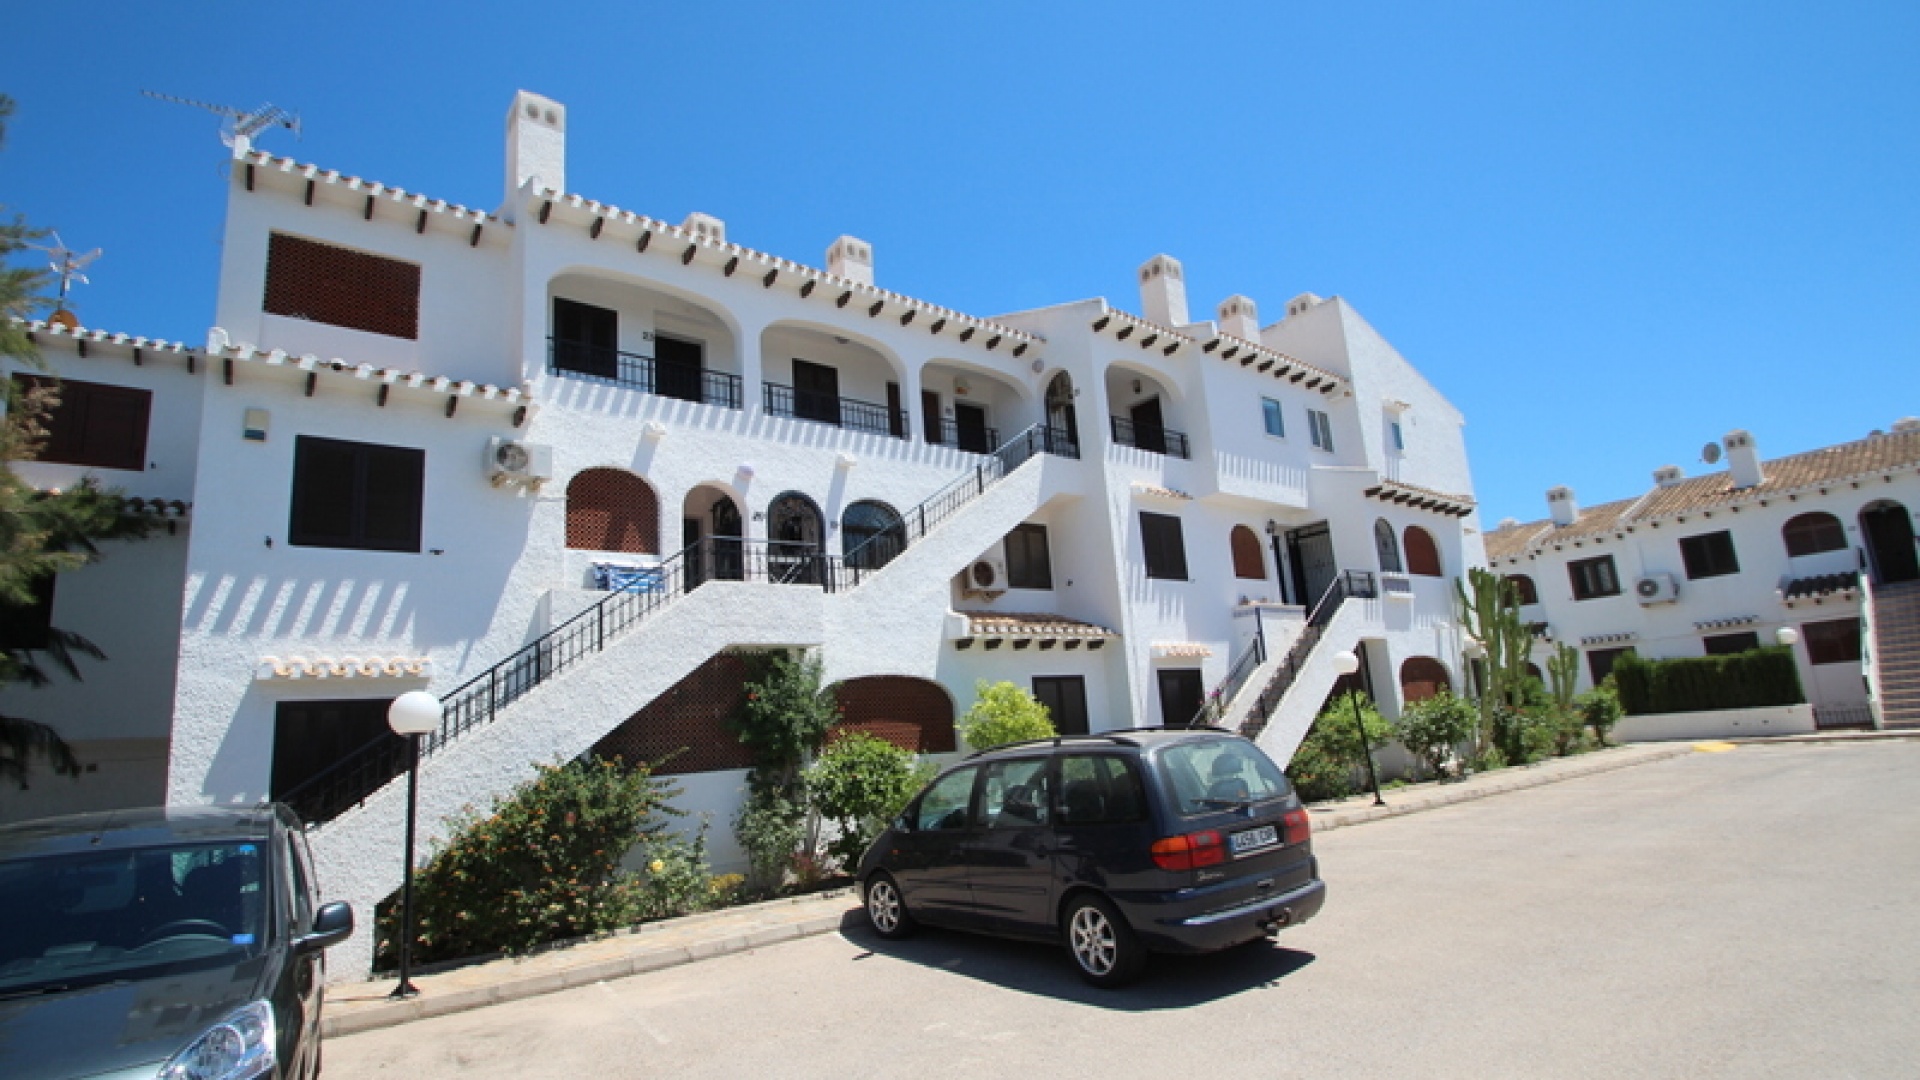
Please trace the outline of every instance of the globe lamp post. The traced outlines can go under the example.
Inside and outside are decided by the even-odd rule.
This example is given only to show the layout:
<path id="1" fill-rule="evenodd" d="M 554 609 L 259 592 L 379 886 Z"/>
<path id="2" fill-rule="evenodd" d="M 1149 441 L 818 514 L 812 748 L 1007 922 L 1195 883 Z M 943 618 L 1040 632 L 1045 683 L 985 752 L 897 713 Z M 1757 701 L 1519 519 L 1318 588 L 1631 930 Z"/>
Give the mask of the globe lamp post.
<path id="1" fill-rule="evenodd" d="M 427 691 L 415 690 L 400 695 L 389 707 L 388 718 L 391 729 L 408 740 L 408 775 L 404 865 L 399 943 L 399 982 L 388 998 L 395 1000 L 405 1000 L 417 996 L 419 992 L 410 982 L 410 957 L 414 923 L 412 909 L 413 869 L 420 737 L 439 729 L 443 716 L 443 703 Z"/>
<path id="2" fill-rule="evenodd" d="M 1385 806 L 1380 787 L 1367 733 L 1364 726 L 1364 721 L 1358 702 L 1357 692 L 1350 691 L 1349 696 L 1352 703 L 1361 746 L 1366 760 L 1370 782 L 1375 798 L 1374 806 Z M 1334 661 L 1336 668 L 1342 676 L 1353 675 L 1359 668 L 1359 658 L 1354 652 L 1344 650 L 1334 655 Z"/>

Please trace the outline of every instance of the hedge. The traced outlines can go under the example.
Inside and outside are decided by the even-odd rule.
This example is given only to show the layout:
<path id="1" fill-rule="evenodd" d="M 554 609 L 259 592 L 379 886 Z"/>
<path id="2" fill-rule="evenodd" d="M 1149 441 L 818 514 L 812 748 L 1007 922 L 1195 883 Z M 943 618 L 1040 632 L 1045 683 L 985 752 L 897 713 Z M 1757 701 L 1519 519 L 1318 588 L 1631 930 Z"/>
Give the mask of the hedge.
<path id="1" fill-rule="evenodd" d="M 1649 661 L 1631 654 L 1622 657 L 1614 664 L 1612 677 L 1627 715 L 1640 715 L 1762 707 L 1803 703 L 1805 699 L 1792 650 L 1783 646 L 1757 648 L 1737 654 Z"/>

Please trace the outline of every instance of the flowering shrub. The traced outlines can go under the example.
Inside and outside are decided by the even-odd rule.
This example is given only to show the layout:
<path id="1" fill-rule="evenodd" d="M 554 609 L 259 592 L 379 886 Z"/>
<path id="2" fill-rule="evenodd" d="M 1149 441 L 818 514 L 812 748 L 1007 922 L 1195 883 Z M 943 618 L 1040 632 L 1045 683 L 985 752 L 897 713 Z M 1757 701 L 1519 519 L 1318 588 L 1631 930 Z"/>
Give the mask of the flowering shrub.
<path id="1" fill-rule="evenodd" d="M 581 936 L 630 924 L 638 919 L 646 889 L 619 875 L 619 860 L 639 841 L 654 843 L 665 826 L 663 816 L 681 813 L 666 804 L 679 790 L 655 780 L 647 767 L 597 759 L 537 767 L 537 773 L 484 814 L 470 810 L 452 820 L 449 838 L 415 876 L 413 959 L 422 961 L 526 950 L 547 942 Z M 390 963 L 398 930 L 397 896 L 382 906 L 378 928 L 379 952 Z"/>

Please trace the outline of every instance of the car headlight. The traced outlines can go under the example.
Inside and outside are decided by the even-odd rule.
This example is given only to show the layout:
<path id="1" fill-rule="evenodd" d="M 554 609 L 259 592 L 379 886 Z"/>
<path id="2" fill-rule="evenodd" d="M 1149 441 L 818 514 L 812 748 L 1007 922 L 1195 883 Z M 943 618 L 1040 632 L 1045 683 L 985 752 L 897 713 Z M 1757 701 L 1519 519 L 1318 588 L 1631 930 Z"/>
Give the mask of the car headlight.
<path id="1" fill-rule="evenodd" d="M 210 1028 L 166 1062 L 158 1074 L 158 1080 L 241 1080 L 261 1075 L 271 1070 L 276 1062 L 276 1043 L 273 1013 L 269 1002 L 255 1001 L 243 1007 Z"/>

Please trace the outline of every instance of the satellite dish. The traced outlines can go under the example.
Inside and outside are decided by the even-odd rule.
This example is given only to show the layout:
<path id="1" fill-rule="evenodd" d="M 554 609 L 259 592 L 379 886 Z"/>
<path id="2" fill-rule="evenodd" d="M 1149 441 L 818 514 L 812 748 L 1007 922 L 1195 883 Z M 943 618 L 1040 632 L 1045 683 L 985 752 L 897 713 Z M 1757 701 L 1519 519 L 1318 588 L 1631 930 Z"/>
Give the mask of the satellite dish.
<path id="1" fill-rule="evenodd" d="M 1702 449 L 1701 457 L 1704 462 L 1709 465 L 1717 463 L 1721 456 L 1721 446 L 1716 442 L 1709 441 Z"/>

